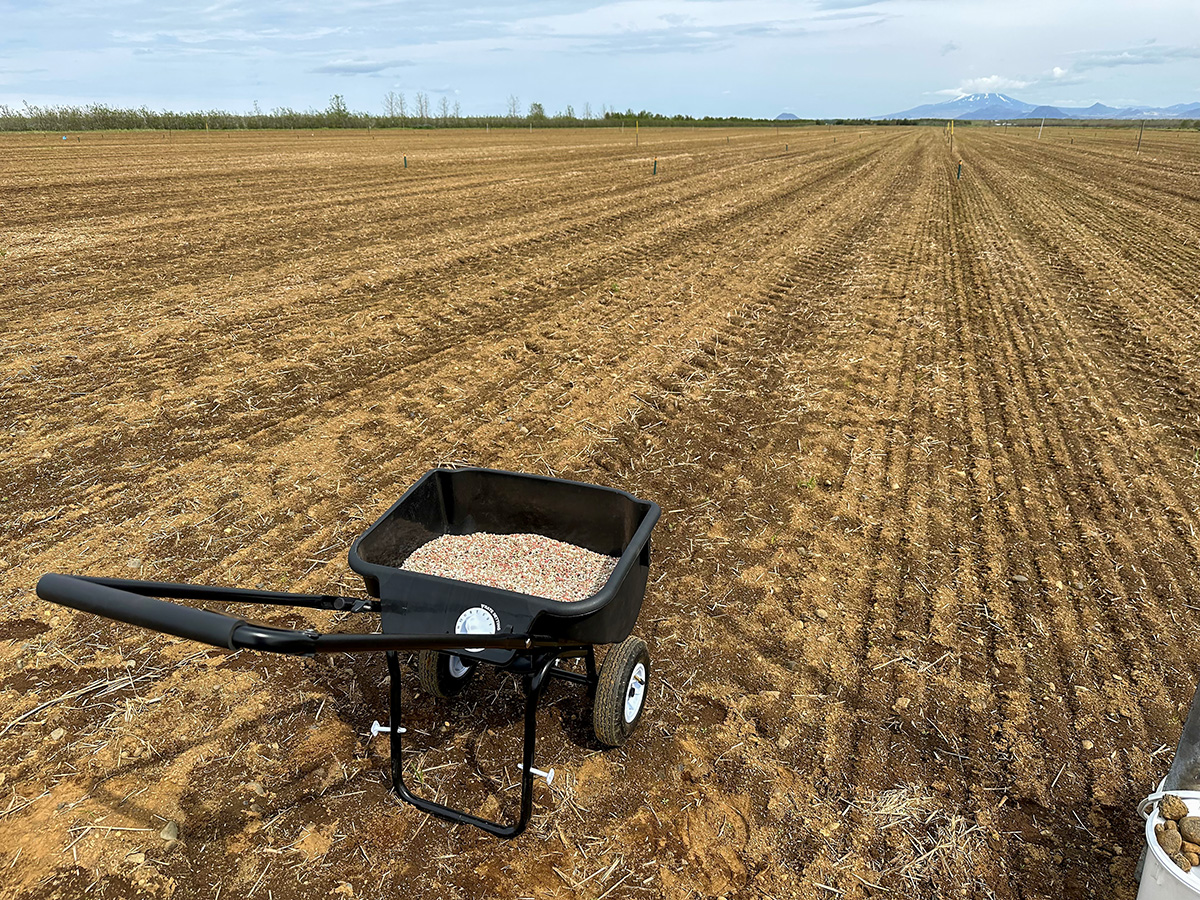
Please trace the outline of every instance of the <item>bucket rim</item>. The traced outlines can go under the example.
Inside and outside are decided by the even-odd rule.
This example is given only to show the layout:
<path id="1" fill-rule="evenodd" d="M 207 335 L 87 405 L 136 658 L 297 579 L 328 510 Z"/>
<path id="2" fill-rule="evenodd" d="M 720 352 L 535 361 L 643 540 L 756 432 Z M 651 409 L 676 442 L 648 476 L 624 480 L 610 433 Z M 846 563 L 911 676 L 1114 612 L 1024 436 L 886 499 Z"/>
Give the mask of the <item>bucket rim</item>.
<path id="1" fill-rule="evenodd" d="M 1147 851 L 1153 855 L 1157 863 L 1180 885 L 1188 889 L 1194 895 L 1200 898 L 1200 869 L 1193 869 L 1197 876 L 1183 872 L 1168 856 L 1159 844 L 1154 831 L 1154 826 L 1166 820 L 1159 811 L 1160 802 L 1163 795 L 1169 793 L 1182 799 L 1195 801 L 1200 807 L 1200 791 L 1162 791 L 1160 783 L 1159 790 L 1144 799 L 1139 806 L 1139 810 L 1147 821 L 1144 828 Z"/>
<path id="2" fill-rule="evenodd" d="M 1190 799 L 1200 801 L 1200 790 L 1164 790 L 1161 781 L 1158 788 L 1139 803 L 1138 810 L 1143 819 L 1148 819 L 1160 803 L 1163 797 L 1168 794 L 1184 799 Z"/>

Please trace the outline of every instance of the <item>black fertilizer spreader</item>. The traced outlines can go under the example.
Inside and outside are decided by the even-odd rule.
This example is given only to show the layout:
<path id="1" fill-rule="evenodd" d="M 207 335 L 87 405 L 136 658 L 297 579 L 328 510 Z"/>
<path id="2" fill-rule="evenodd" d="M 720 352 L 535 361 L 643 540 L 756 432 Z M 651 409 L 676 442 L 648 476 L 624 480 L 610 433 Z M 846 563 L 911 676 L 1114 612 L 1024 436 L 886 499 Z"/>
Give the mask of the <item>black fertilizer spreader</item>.
<path id="1" fill-rule="evenodd" d="M 40 598 L 116 620 L 220 647 L 302 655 L 384 652 L 390 677 L 390 723 L 375 729 L 389 733 L 393 788 L 402 799 L 442 818 L 475 826 L 500 837 L 513 838 L 525 829 L 532 811 L 537 702 L 550 677 L 584 684 L 593 696 L 593 724 L 597 740 L 612 747 L 624 743 L 643 713 L 650 665 L 645 643 L 630 635 L 641 608 L 649 572 L 650 534 L 661 513 L 658 506 L 615 489 L 559 479 L 488 469 L 431 469 L 351 545 L 348 564 L 363 577 L 370 599 L 47 574 L 36 585 Z M 417 673 L 422 689 L 443 699 L 459 693 L 482 663 L 521 675 L 526 700 L 520 812 L 516 823 L 502 825 L 415 795 L 403 781 L 400 675 L 398 653 L 417 651 Z M 565 602 L 400 569 L 411 552 L 442 535 L 480 533 L 540 535 L 619 559 L 603 587 L 585 600 Z M 271 604 L 381 615 L 381 633 L 331 633 L 277 628 L 156 598 Z M 585 674 L 558 667 L 558 659 L 584 658 Z M 597 672 L 594 647 L 614 643 Z"/>

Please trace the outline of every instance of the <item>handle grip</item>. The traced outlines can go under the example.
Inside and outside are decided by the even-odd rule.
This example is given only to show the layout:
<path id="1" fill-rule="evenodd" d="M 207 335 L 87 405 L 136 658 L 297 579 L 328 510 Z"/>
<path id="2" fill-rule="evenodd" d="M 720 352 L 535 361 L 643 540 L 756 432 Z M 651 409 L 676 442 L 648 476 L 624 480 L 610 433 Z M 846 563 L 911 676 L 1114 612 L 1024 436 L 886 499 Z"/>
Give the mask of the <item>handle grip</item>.
<path id="1" fill-rule="evenodd" d="M 79 577 L 50 573 L 39 578 L 35 591 L 41 599 L 119 621 L 219 647 L 235 649 L 234 632 L 247 621 L 221 613 L 191 607 L 129 592 Z"/>

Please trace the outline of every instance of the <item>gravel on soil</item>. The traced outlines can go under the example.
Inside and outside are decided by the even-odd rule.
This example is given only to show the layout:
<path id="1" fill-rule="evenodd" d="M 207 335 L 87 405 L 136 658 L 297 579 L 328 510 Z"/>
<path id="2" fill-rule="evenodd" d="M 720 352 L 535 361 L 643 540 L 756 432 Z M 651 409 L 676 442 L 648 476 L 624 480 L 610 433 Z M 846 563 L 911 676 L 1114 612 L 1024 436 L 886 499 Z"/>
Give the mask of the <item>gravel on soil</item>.
<path id="1" fill-rule="evenodd" d="M 601 588 L 617 566 L 617 558 L 597 553 L 575 545 L 535 534 L 514 534 L 504 535 L 480 532 L 466 535 L 444 535 L 419 547 L 400 566 L 405 570 L 459 580 L 560 601 L 574 602 L 588 598 Z"/>

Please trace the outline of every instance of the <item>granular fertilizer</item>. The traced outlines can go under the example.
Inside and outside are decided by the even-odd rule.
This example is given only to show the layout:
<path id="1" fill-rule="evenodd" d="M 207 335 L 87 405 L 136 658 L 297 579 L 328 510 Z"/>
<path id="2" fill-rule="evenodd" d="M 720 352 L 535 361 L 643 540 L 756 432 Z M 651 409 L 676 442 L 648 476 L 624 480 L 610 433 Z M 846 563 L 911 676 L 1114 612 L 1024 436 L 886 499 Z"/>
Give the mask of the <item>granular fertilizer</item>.
<path id="1" fill-rule="evenodd" d="M 503 535 L 479 532 L 465 535 L 444 535 L 418 548 L 400 566 L 405 570 L 449 578 L 555 600 L 571 602 L 585 599 L 600 589 L 614 570 L 618 560 L 571 544 L 534 534 L 517 534 Z"/>

